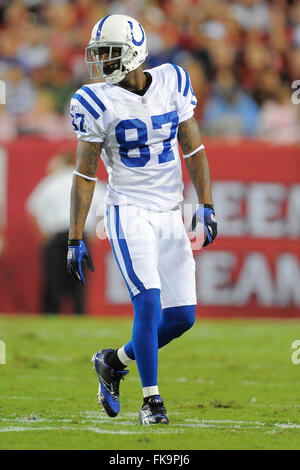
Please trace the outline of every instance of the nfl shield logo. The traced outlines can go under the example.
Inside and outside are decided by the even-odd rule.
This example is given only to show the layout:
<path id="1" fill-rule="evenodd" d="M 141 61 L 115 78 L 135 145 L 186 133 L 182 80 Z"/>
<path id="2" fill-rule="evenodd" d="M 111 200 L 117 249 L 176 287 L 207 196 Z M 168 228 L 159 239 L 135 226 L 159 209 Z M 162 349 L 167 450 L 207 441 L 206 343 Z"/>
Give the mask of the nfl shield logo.
<path id="1" fill-rule="evenodd" d="M 146 105 L 148 101 L 146 97 L 142 97 L 141 99 L 141 103 L 145 105 L 145 103 Z"/>

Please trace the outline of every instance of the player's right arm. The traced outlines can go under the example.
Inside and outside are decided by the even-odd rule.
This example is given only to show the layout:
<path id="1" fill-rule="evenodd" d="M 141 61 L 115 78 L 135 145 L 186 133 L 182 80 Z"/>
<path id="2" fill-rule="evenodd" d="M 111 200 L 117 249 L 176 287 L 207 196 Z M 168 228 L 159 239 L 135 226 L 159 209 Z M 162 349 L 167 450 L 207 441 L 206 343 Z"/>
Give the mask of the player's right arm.
<path id="1" fill-rule="evenodd" d="M 90 142 L 79 140 L 77 145 L 76 166 L 71 192 L 70 225 L 68 245 L 67 268 L 70 275 L 84 284 L 85 282 L 82 270 L 82 262 L 85 261 L 89 270 L 94 271 L 94 266 L 88 249 L 82 239 L 85 223 L 91 204 L 95 187 L 99 158 L 102 148 L 102 142 Z"/>
<path id="2" fill-rule="evenodd" d="M 69 236 L 69 240 L 81 240 L 83 235 L 84 226 L 90 207 L 95 187 L 96 181 L 95 182 L 98 167 L 99 159 L 102 148 L 102 142 L 88 142 L 79 140 L 77 145 L 76 162 L 76 172 L 83 176 L 74 173 L 71 194 L 70 225 Z"/>
<path id="3" fill-rule="evenodd" d="M 73 126 L 78 138 L 76 158 L 76 169 L 74 173 L 71 192 L 70 223 L 67 262 L 67 268 L 70 275 L 84 284 L 85 283 L 82 271 L 82 262 L 85 261 L 89 269 L 94 271 L 94 267 L 88 250 L 83 240 L 83 233 L 86 220 L 91 204 L 95 187 L 99 159 L 105 137 L 105 133 L 100 123 L 101 119 L 101 114 L 106 108 L 92 89 L 86 85 L 76 92 L 71 101 L 70 109 Z"/>

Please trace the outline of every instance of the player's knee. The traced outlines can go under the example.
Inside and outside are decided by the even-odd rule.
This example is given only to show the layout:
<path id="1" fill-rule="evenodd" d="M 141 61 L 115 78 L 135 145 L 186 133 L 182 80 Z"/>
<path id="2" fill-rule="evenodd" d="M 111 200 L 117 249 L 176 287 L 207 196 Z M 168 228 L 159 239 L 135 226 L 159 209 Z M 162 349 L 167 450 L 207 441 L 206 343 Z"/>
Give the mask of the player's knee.
<path id="1" fill-rule="evenodd" d="M 193 318 L 187 318 L 184 322 L 183 320 L 182 327 L 183 332 L 188 331 L 193 326 L 195 321 L 195 317 Z"/>
<path id="2" fill-rule="evenodd" d="M 179 336 L 180 336 L 184 333 L 190 329 L 191 329 L 194 324 L 195 320 L 194 318 L 188 318 L 184 320 L 178 325 L 179 334 L 180 332 Z"/>
<path id="3" fill-rule="evenodd" d="M 190 329 L 193 325 L 195 321 L 195 305 L 185 306 L 172 307 L 163 309 L 163 316 L 165 327 L 168 331 L 168 334 L 172 336 L 172 338 L 177 338 Z"/>
<path id="4" fill-rule="evenodd" d="M 172 319 L 172 323 L 174 331 L 177 337 L 182 335 L 183 333 L 187 331 L 194 325 L 195 319 L 195 306 L 183 306 L 179 307 L 174 307 L 170 313 L 169 317 Z"/>
<path id="5" fill-rule="evenodd" d="M 160 303 L 160 289 L 150 289 L 145 291 L 144 291 L 139 294 L 133 298 L 133 302 L 135 315 L 137 321 L 142 321 L 146 325 L 150 326 L 153 322 L 157 323 L 159 319 L 160 311 L 161 308 Z"/>

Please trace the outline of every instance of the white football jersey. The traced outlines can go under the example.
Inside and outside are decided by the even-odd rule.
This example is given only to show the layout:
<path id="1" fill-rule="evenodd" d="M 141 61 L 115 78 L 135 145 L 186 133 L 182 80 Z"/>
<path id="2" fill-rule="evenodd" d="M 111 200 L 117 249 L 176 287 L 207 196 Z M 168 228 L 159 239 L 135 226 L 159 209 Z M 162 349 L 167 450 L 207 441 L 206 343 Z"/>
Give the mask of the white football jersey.
<path id="1" fill-rule="evenodd" d="M 88 84 L 79 89 L 71 99 L 71 113 L 73 126 L 79 139 L 90 142 L 104 142 L 101 157 L 108 173 L 108 189 L 105 203 L 112 205 L 130 204 L 160 211 L 171 210 L 183 200 L 183 185 L 177 137 L 179 123 L 192 117 L 197 101 L 187 71 L 179 66 L 171 64 L 166 64 L 147 70 L 152 77 L 152 81 L 146 93 L 142 96 L 118 86 L 105 83 Z"/>

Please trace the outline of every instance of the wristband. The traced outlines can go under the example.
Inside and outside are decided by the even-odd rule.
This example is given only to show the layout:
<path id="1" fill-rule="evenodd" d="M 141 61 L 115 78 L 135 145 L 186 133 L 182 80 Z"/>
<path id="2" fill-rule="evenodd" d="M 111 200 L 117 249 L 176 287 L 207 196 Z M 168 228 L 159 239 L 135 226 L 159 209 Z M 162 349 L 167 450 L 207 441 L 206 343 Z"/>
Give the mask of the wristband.
<path id="1" fill-rule="evenodd" d="M 213 204 L 204 204 L 204 208 L 210 208 L 214 211 L 215 211 L 214 206 Z"/>

